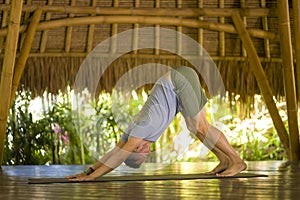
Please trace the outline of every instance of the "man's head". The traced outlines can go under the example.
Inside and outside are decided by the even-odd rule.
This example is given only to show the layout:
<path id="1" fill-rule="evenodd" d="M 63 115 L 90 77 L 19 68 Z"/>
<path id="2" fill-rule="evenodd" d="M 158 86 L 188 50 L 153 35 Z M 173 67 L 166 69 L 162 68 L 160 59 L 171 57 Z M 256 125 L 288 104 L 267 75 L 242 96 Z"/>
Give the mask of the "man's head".
<path id="1" fill-rule="evenodd" d="M 139 168 L 144 161 L 146 160 L 146 156 L 150 153 L 150 146 L 151 142 L 149 141 L 144 140 L 135 150 L 124 162 L 126 165 L 132 168 Z"/>

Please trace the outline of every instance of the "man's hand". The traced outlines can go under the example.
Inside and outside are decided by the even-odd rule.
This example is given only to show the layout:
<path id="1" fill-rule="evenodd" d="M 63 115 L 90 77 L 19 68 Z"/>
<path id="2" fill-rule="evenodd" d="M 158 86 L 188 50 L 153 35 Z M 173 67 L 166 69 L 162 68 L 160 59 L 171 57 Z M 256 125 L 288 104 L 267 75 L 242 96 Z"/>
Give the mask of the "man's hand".
<path id="1" fill-rule="evenodd" d="M 82 177 L 86 176 L 86 173 L 84 172 L 82 173 L 73 175 L 65 176 L 66 179 L 73 179 Z"/>
<path id="2" fill-rule="evenodd" d="M 148 155 L 150 152 L 150 148 L 151 142 L 149 141 L 143 140 L 139 146 L 133 151 L 136 153 L 145 153 L 143 154 Z"/>
<path id="3" fill-rule="evenodd" d="M 69 178 L 69 180 L 74 181 L 90 181 L 96 179 L 96 178 L 91 175 L 84 175 L 74 178 Z"/>

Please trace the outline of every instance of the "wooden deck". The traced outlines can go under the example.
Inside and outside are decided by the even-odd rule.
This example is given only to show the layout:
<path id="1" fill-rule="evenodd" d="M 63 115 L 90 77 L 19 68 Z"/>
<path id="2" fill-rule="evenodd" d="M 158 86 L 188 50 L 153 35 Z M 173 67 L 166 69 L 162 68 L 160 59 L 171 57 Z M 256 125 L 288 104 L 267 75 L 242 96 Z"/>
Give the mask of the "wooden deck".
<path id="1" fill-rule="evenodd" d="M 280 161 L 266 161 L 262 162 L 247 162 L 248 166 L 247 172 L 251 173 L 268 175 L 268 177 L 242 178 L 207 179 L 185 180 L 142 181 L 114 182 L 67 183 L 45 184 L 28 184 L 28 177 L 60 177 L 79 172 L 88 166 L 69 165 L 37 166 L 2 166 L 0 173 L 0 199 L 6 200 L 13 199 L 80 199 L 84 200 L 89 199 L 136 199 L 140 200 L 149 199 L 173 199 L 242 199 L 279 199 L 283 200 L 290 199 L 299 199 L 300 195 L 300 163 L 291 165 L 286 162 Z M 205 162 L 197 163 L 175 163 L 157 171 L 150 170 L 145 174 L 156 174 L 179 173 L 183 174 L 192 173 L 202 173 L 214 167 L 217 163 Z M 115 176 L 133 173 L 122 167 L 109 175 Z M 154 166 L 149 166 L 150 169 Z"/>

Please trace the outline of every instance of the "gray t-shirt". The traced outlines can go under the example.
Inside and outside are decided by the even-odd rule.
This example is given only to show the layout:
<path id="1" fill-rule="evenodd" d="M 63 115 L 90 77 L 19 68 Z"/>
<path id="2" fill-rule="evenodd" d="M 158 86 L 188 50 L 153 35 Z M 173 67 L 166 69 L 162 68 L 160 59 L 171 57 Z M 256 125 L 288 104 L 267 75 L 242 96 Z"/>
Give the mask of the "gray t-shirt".
<path id="1" fill-rule="evenodd" d="M 148 141 L 155 142 L 163 133 L 172 121 L 177 113 L 181 112 L 184 117 L 189 117 L 193 118 L 204 106 L 207 102 L 207 99 L 201 87 L 198 76 L 195 71 L 191 68 L 183 66 L 171 70 L 171 82 L 164 77 L 161 77 L 156 83 L 142 109 L 130 124 L 124 132 L 121 138 L 124 142 L 127 142 L 129 136 L 141 138 Z"/>
<path id="2" fill-rule="evenodd" d="M 126 129 L 123 134 L 121 138 L 124 142 L 128 142 L 128 136 L 142 138 L 148 141 L 155 142 L 162 134 L 173 120 L 178 111 L 178 103 L 176 95 L 174 91 L 174 87 L 172 83 L 164 77 L 161 77 L 156 83 L 153 88 L 150 94 L 141 111 L 135 116 L 133 120 Z"/>

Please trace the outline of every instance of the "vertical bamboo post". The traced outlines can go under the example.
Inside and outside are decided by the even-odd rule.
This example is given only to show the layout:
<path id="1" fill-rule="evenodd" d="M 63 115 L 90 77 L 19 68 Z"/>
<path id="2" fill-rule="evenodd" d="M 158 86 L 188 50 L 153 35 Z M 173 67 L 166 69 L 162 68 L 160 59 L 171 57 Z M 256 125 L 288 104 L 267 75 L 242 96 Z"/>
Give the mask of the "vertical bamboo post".
<path id="1" fill-rule="evenodd" d="M 198 42 L 201 46 L 200 48 L 199 46 L 198 53 L 199 51 L 199 56 L 202 56 L 203 55 L 203 51 L 202 47 L 203 43 L 203 28 L 199 28 L 198 31 Z M 203 8 L 203 0 L 198 0 L 198 8 Z M 200 16 L 199 19 L 201 22 L 203 19 L 203 17 Z"/>
<path id="2" fill-rule="evenodd" d="M 10 100 L 10 105 L 11 105 L 15 97 L 19 84 L 20 81 L 28 58 L 34 38 L 38 24 L 39 24 L 42 13 L 42 9 L 37 9 L 34 13 L 31 20 L 27 30 L 21 50 L 20 49 L 20 54 L 18 58 L 15 66 L 12 84 L 12 90 Z"/>
<path id="3" fill-rule="evenodd" d="M 291 38 L 290 24 L 289 9 L 288 1 L 284 0 L 277 0 L 278 15 L 279 21 L 281 52 L 283 63 L 284 81 L 286 101 L 287 105 L 287 110 L 289 131 L 290 141 L 291 161 L 299 160 L 300 156 L 299 134 L 298 123 L 298 113 L 296 97 L 295 78 L 294 71 L 293 58 Z"/>
<path id="4" fill-rule="evenodd" d="M 1 74 L 0 91 L 1 98 L 0 99 L 0 166 L 2 165 L 3 157 L 4 145 L 6 132 L 7 120 L 9 111 L 11 90 L 15 60 L 19 35 L 20 24 L 22 9 L 23 0 L 14 0 L 11 2 L 10 17 L 8 28 L 8 33 L 6 39 L 6 43 L 4 57 L 3 65 Z"/>
<path id="5" fill-rule="evenodd" d="M 65 44 L 65 52 L 70 52 L 71 44 L 72 33 L 73 27 L 71 26 L 69 27 L 67 27 L 66 35 Z M 71 6 L 75 6 L 76 2 L 76 0 L 71 0 L 70 5 Z M 69 18 L 75 17 L 74 16 L 74 14 L 69 14 Z"/>
<path id="6" fill-rule="evenodd" d="M 177 36 L 177 54 L 180 55 L 181 55 L 182 49 L 182 36 L 183 35 L 179 34 Z M 182 0 L 177 0 L 177 8 L 182 8 Z M 177 26 L 177 30 L 179 33 L 183 33 L 182 32 L 183 27 L 181 26 Z M 179 18 L 181 18 L 180 16 Z"/>
<path id="7" fill-rule="evenodd" d="M 269 111 L 275 127 L 278 133 L 280 139 L 290 159 L 289 140 L 288 135 L 283 122 L 273 99 L 273 94 L 266 76 L 263 69 L 255 48 L 253 43 L 248 32 L 245 27 L 242 19 L 239 14 L 235 13 L 232 17 L 235 27 L 243 43 L 248 55 L 250 64 L 251 64 L 251 68 L 256 78 L 258 85 L 263 96 L 267 107 Z"/>
<path id="8" fill-rule="evenodd" d="M 7 26 L 7 21 L 8 13 L 7 11 L 3 11 L 1 26 L 2 28 Z M 4 41 L 5 37 L 0 37 L 0 48 L 1 46 L 0 50 L 0 54 L 1 53 L 3 49 L 2 48 Z M 5 4 L 9 4 L 10 0 L 5 0 Z"/>
<path id="9" fill-rule="evenodd" d="M 246 57 L 247 56 L 246 49 L 245 50 L 243 43 L 242 45 L 242 53 L 243 57 Z M 241 4 L 241 8 L 245 8 L 246 6 L 246 1 L 245 0 L 241 0 L 240 2 Z M 247 19 L 244 15 L 242 18 L 243 20 L 244 26 L 247 27 Z"/>
<path id="10" fill-rule="evenodd" d="M 28 24 L 30 19 L 30 14 L 32 13 L 28 12 L 25 12 L 23 15 L 23 24 Z M 20 47 L 21 49 L 25 38 L 25 34 L 21 34 L 20 40 L 19 45 L 20 43 Z M 32 0 L 27 0 L 26 3 L 26 5 L 30 5 L 32 2 Z M 24 4 L 25 6 L 25 1 Z"/>
<path id="11" fill-rule="evenodd" d="M 92 52 L 93 44 L 94 34 L 95 24 L 90 24 L 88 30 L 88 31 L 87 45 L 86 50 L 88 54 L 91 50 Z M 97 6 L 96 5 L 96 0 L 92 0 L 91 5 L 93 7 Z M 91 15 L 94 16 L 96 15 Z"/>
<path id="12" fill-rule="evenodd" d="M 224 57 L 225 55 L 225 33 L 224 31 L 220 31 L 219 34 L 219 52 L 221 57 Z M 220 8 L 224 8 L 224 0 L 219 0 L 219 6 Z M 220 17 L 219 20 L 220 23 L 223 24 L 225 23 L 225 19 L 224 17 Z"/>
<path id="13" fill-rule="evenodd" d="M 293 13 L 294 25 L 295 39 L 294 37 L 295 44 L 295 48 L 296 66 L 296 74 L 297 79 L 296 84 L 297 88 L 297 92 L 298 106 L 300 105 L 300 4 L 299 0 L 293 0 Z"/>
<path id="14" fill-rule="evenodd" d="M 155 25 L 155 48 L 154 52 L 155 50 L 155 55 L 159 55 L 160 53 L 160 48 L 159 50 L 160 46 L 160 29 L 159 31 L 160 25 Z M 156 8 L 160 8 L 160 0 L 156 0 L 155 2 L 155 6 Z"/>
<path id="15" fill-rule="evenodd" d="M 44 30 L 42 33 L 41 41 L 40 46 L 40 52 L 43 53 L 44 53 L 46 49 L 47 39 L 48 34 L 49 30 Z M 45 18 L 46 22 L 47 21 L 51 19 L 51 13 L 49 12 L 47 12 Z M 48 5 L 52 5 L 53 4 L 53 0 L 48 0 Z"/>
<path id="16" fill-rule="evenodd" d="M 139 24 L 137 23 L 135 24 L 134 25 L 134 30 L 133 34 L 134 34 L 133 38 L 133 42 L 132 46 L 133 44 L 133 50 L 134 48 L 133 54 L 137 55 L 135 54 L 137 54 L 138 40 L 139 39 L 138 36 L 138 32 Z M 139 8 L 140 6 L 140 0 L 135 0 L 135 8 Z"/>
<path id="17" fill-rule="evenodd" d="M 117 43 L 116 38 L 112 38 L 111 43 L 111 53 L 114 54 L 116 53 L 117 49 L 116 50 L 117 46 Z M 111 36 L 112 36 L 116 35 L 118 32 L 118 24 L 114 23 L 116 24 L 112 24 L 112 25 L 111 29 L 112 27 Z M 113 3 L 113 7 L 117 8 L 118 6 L 119 8 L 119 0 L 114 0 Z"/>
<path id="18" fill-rule="evenodd" d="M 270 50 L 269 39 L 265 38 L 267 39 L 264 39 L 264 43 L 265 57 L 270 58 Z M 266 16 L 262 17 L 262 22 L 263 28 L 266 32 L 267 31 L 269 30 L 268 25 L 268 18 L 269 17 Z M 266 0 L 261 0 L 261 7 L 264 8 L 266 7 Z"/>

